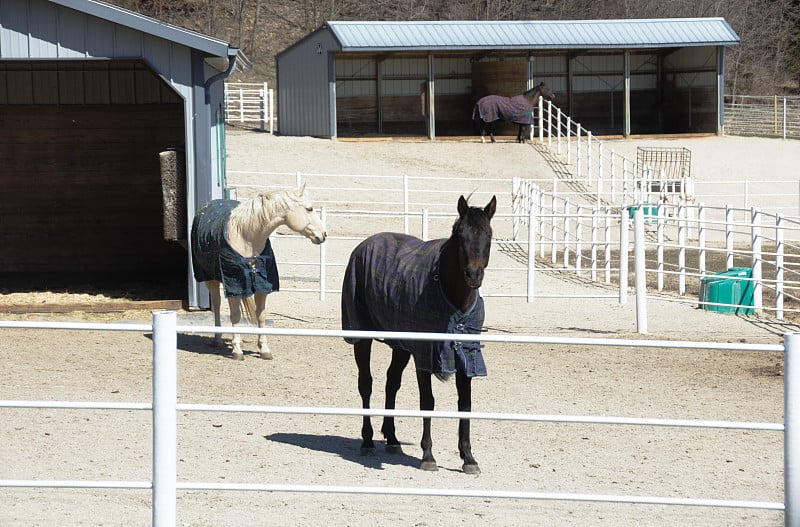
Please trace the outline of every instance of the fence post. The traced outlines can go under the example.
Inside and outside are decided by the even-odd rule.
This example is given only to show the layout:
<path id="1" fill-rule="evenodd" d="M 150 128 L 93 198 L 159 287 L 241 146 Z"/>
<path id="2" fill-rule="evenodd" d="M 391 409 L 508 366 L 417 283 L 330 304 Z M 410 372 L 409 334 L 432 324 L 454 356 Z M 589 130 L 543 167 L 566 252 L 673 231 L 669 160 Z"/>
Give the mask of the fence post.
<path id="1" fill-rule="evenodd" d="M 634 254 L 635 276 L 636 316 L 637 332 L 641 334 L 647 334 L 648 330 L 647 325 L 646 275 L 645 256 L 644 208 L 639 204 L 634 213 Z"/>
<path id="2" fill-rule="evenodd" d="M 762 247 L 761 214 L 759 209 L 755 207 L 751 209 L 751 216 L 752 220 L 751 227 L 751 231 L 752 235 L 751 240 L 752 254 L 751 258 L 752 272 L 753 300 L 753 305 L 755 312 L 759 313 L 763 307 L 762 298 L 763 289 L 762 284 Z"/>
<path id="3" fill-rule="evenodd" d="M 153 401 L 152 405 L 153 417 L 153 479 L 152 483 L 153 527 L 174 527 L 176 522 L 177 438 L 177 354 L 176 311 L 157 311 L 152 314 L 153 340 Z"/>
<path id="4" fill-rule="evenodd" d="M 522 197 L 520 194 L 520 178 L 516 176 L 512 178 L 512 240 L 517 240 L 519 229 L 520 220 L 519 217 L 521 205 L 520 205 Z"/>
<path id="5" fill-rule="evenodd" d="M 619 259 L 619 304 L 623 305 L 627 304 L 628 270 L 629 220 L 629 209 L 622 206 L 620 214 Z"/>
<path id="6" fill-rule="evenodd" d="M 684 296 L 686 292 L 686 221 L 686 209 L 685 205 L 681 204 L 678 207 L 678 254 L 679 282 L 678 291 L 680 296 Z"/>
<path id="7" fill-rule="evenodd" d="M 783 320 L 784 314 L 784 253 L 785 249 L 784 240 L 784 236 L 783 215 L 779 213 L 776 216 L 776 230 L 775 234 L 776 246 L 776 260 L 775 265 L 776 269 L 775 284 L 776 319 Z"/>
<path id="8" fill-rule="evenodd" d="M 726 270 L 733 267 L 733 254 L 734 244 L 733 239 L 734 217 L 734 210 L 730 205 L 726 205 L 725 220 L 725 236 L 726 258 Z"/>
<path id="9" fill-rule="evenodd" d="M 582 241 L 583 234 L 582 221 L 583 207 L 577 204 L 576 211 L 575 248 L 576 246 L 575 255 L 575 268 L 578 275 L 582 274 L 582 257 L 583 239 Z"/>
<path id="10" fill-rule="evenodd" d="M 800 351 L 800 332 L 784 334 L 784 370 L 785 374 L 784 403 L 784 502 L 785 510 L 784 526 L 789 527 L 800 527 L 800 512 L 798 508 L 800 504 L 800 484 L 797 480 L 797 475 L 800 470 L 800 436 L 797 432 L 800 427 L 800 387 L 799 383 L 800 375 L 800 357 L 795 357 Z"/>
<path id="11" fill-rule="evenodd" d="M 664 205 L 660 203 L 657 207 L 657 219 L 656 234 L 657 238 L 656 247 L 657 273 L 657 291 L 663 291 L 664 285 L 664 251 L 665 229 L 666 217 L 665 219 Z"/>
<path id="12" fill-rule="evenodd" d="M 529 208 L 528 227 L 528 259 L 527 263 L 528 267 L 527 272 L 527 302 L 532 303 L 534 298 L 535 292 L 534 288 L 535 284 L 535 249 L 536 227 L 536 217 L 535 208 L 532 202 Z"/>
<path id="13" fill-rule="evenodd" d="M 266 110 L 265 106 L 266 94 L 266 90 L 259 90 L 259 117 L 260 131 L 264 132 L 265 130 Z"/>
<path id="14" fill-rule="evenodd" d="M 539 138 L 540 144 L 543 143 L 544 133 L 544 118 L 543 99 L 544 98 L 540 97 L 538 103 L 539 125 Z"/>
<path id="15" fill-rule="evenodd" d="M 326 244 L 324 243 L 319 244 L 320 250 L 319 256 L 321 261 L 319 262 L 320 268 L 320 288 L 319 297 L 320 301 L 324 301 L 326 296 Z M 327 231 L 326 208 L 322 206 L 320 213 L 320 217 L 323 228 Z"/>
<path id="16" fill-rule="evenodd" d="M 706 216 L 706 209 L 705 204 L 702 202 L 698 204 L 698 238 L 699 252 L 698 261 L 699 273 L 702 277 L 706 272 L 706 226 L 705 222 Z"/>

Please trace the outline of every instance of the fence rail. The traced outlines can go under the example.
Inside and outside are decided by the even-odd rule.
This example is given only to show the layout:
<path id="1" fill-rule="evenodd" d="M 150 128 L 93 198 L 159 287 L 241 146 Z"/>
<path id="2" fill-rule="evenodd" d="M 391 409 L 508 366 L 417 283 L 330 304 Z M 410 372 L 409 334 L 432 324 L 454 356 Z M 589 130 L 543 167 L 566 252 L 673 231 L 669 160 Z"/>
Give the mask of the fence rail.
<path id="1" fill-rule="evenodd" d="M 724 100 L 725 124 L 725 133 L 739 135 L 756 135 L 800 139 L 800 96 L 763 96 L 725 95 Z"/>
<path id="2" fill-rule="evenodd" d="M 783 510 L 786 526 L 800 526 L 800 488 L 798 482 L 800 447 L 800 409 L 796 405 L 800 378 L 800 334 L 787 334 L 782 345 L 616 339 L 604 339 L 485 334 L 480 337 L 482 342 L 502 342 L 630 347 L 719 349 L 758 352 L 783 352 L 785 357 L 785 415 L 783 423 L 762 423 L 593 416 L 545 415 L 327 408 L 177 404 L 177 337 L 179 333 L 219 333 L 227 329 L 210 326 L 178 326 L 175 311 L 154 312 L 152 325 L 129 325 L 124 331 L 153 331 L 153 403 L 134 403 L 153 412 L 153 434 L 152 481 L 0 480 L 0 487 L 153 489 L 152 515 L 154 527 L 175 526 L 177 518 L 177 490 L 296 492 L 476 497 L 694 506 Z M 178 411 L 201 411 L 324 414 L 329 415 L 384 415 L 434 418 L 507 420 L 620 425 L 668 426 L 776 431 L 784 433 L 784 502 L 615 495 L 560 492 L 530 492 L 515 490 L 470 490 L 337 486 L 189 482 L 177 480 L 177 458 L 178 430 L 176 423 Z M 444 333 L 367 332 L 352 331 L 242 328 L 242 333 L 328 337 L 397 338 L 417 340 L 451 340 L 453 335 Z M 119 325 L 6 321 L 0 321 L 0 328 L 79 329 L 122 330 Z M 86 403 L 0 400 L 0 408 L 76 408 Z M 126 403 L 87 403 L 106 408 L 130 409 Z"/>

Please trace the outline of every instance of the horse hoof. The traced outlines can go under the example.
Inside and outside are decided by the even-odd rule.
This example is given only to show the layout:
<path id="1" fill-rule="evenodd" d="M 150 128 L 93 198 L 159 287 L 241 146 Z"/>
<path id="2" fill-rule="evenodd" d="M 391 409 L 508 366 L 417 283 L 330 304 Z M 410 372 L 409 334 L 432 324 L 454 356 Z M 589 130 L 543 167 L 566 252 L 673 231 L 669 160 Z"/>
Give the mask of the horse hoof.
<path id="1" fill-rule="evenodd" d="M 402 448 L 400 444 L 386 444 L 385 449 L 386 452 L 390 454 L 401 454 L 403 453 Z"/>
<path id="2" fill-rule="evenodd" d="M 420 465 L 420 469 L 426 471 L 438 471 L 438 466 L 436 462 L 428 460 L 429 461 L 422 461 Z"/>
<path id="3" fill-rule="evenodd" d="M 466 474 L 473 475 L 477 475 L 481 473 L 479 466 L 476 464 L 464 464 L 462 467 L 462 471 Z"/>
<path id="4" fill-rule="evenodd" d="M 261 359 L 270 360 L 274 359 L 273 358 L 273 354 L 272 356 L 271 352 L 260 352 L 259 355 Z"/>
<path id="5" fill-rule="evenodd" d="M 244 356 L 243 352 L 239 352 L 241 353 L 232 353 L 231 357 L 232 357 L 233 360 L 242 361 L 244 360 Z"/>

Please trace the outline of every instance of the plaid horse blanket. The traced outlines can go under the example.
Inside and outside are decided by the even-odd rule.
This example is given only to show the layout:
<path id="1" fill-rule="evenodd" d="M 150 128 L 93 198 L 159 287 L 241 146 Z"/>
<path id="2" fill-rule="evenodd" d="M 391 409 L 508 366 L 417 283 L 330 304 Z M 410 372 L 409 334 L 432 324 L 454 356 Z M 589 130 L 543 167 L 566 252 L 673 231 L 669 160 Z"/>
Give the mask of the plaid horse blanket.
<path id="1" fill-rule="evenodd" d="M 478 295 L 472 308 L 462 313 L 448 301 L 439 281 L 441 251 L 445 240 L 424 241 L 408 235 L 393 233 L 382 233 L 373 236 L 360 243 L 352 253 L 345 273 L 342 294 L 342 329 L 347 330 L 378 331 L 408 331 L 465 334 L 477 334 L 481 331 L 485 316 L 483 299 Z M 414 357 L 416 370 L 437 374 L 454 374 L 458 369 L 470 377 L 487 375 L 479 341 L 472 340 L 430 341 L 393 339 L 384 341 L 391 347 L 409 351 Z M 360 339 L 345 339 L 352 345 Z"/>
<path id="2" fill-rule="evenodd" d="M 214 280 L 222 282 L 226 297 L 250 297 L 257 291 L 266 294 L 279 290 L 279 280 L 277 267 L 269 238 L 260 254 L 255 257 L 244 257 L 235 251 L 228 242 L 226 226 L 232 209 L 238 205 L 239 201 L 218 199 L 210 202 L 197 212 L 193 221 L 191 235 L 191 245 L 193 269 L 195 279 L 200 282 Z"/>
<path id="3" fill-rule="evenodd" d="M 528 125 L 533 124 L 533 110 L 528 100 L 524 95 L 518 95 L 510 98 L 496 95 L 488 95 L 478 100 L 473 111 L 473 120 L 479 119 L 487 123 L 501 120 L 521 125 Z"/>

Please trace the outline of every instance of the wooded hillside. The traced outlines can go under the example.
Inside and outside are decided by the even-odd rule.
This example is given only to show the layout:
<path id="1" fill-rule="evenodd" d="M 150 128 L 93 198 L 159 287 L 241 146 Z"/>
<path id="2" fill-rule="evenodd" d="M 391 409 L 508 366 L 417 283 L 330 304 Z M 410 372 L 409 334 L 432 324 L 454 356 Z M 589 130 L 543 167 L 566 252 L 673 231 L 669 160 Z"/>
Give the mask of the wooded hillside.
<path id="1" fill-rule="evenodd" d="M 328 20 L 499 20 L 724 17 L 741 37 L 741 45 L 726 48 L 726 93 L 763 95 L 800 93 L 800 0 L 614 0 L 601 2 L 585 0 L 375 0 L 366 2 L 359 0 L 212 0 L 112 0 L 113 3 L 175 25 L 198 31 L 224 40 L 239 48 L 254 64 L 251 70 L 235 73 L 233 80 L 275 83 L 275 55 Z"/>

